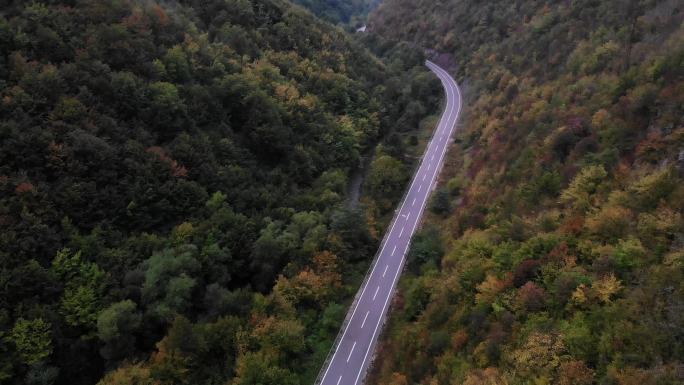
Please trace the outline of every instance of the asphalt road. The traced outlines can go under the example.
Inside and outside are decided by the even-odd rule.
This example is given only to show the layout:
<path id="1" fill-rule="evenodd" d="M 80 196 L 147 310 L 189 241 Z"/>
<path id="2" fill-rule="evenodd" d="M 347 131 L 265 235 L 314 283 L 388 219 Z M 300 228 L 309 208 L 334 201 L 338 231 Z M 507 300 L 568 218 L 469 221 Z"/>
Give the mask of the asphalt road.
<path id="1" fill-rule="evenodd" d="M 412 181 L 405 199 L 401 204 L 382 245 L 380 252 L 357 301 L 349 311 L 352 312 L 348 322 L 320 381 L 321 385 L 353 385 L 362 384 L 373 354 L 374 348 L 398 279 L 403 267 L 410 242 L 436 181 L 461 109 L 461 98 L 460 91 L 455 81 L 448 73 L 428 60 L 425 64 L 439 77 L 446 92 L 446 106 L 438 125 Z"/>

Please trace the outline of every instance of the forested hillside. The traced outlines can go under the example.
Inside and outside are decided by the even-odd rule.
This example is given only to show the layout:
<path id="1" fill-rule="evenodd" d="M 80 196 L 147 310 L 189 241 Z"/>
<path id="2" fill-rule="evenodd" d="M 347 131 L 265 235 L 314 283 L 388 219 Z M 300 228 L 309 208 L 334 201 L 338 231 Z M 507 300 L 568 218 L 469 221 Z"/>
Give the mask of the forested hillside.
<path id="1" fill-rule="evenodd" d="M 302 6 L 308 9 L 316 15 L 327 21 L 334 23 L 348 23 L 353 22 L 358 19 L 364 19 L 368 13 L 380 0 L 293 0 L 294 3 Z"/>
<path id="2" fill-rule="evenodd" d="M 373 217 L 388 211 L 344 208 L 348 174 L 359 165 L 360 155 L 377 150 L 387 169 L 402 177 L 413 160 L 404 155 L 405 133 L 437 108 L 438 85 L 423 67 L 423 56 L 415 51 L 383 49 L 388 66 L 340 30 L 281 0 L 185 1 L 181 2 L 69 0 L 44 2 L 4 2 L 0 14 L 0 384 L 298 384 L 311 382 L 332 342 L 351 297 L 376 248 L 382 221 Z M 403 185 L 377 171 L 371 184 L 385 200 L 400 196 Z"/>
<path id="3" fill-rule="evenodd" d="M 465 114 L 428 217 L 411 249 L 409 263 L 379 350 L 371 384 L 596 384 L 684 384 L 684 31 L 682 2 L 666 0 L 547 1 L 386 0 L 370 19 L 371 30 L 386 38 L 408 41 L 416 46 L 436 50 L 462 82 L 465 98 Z"/>

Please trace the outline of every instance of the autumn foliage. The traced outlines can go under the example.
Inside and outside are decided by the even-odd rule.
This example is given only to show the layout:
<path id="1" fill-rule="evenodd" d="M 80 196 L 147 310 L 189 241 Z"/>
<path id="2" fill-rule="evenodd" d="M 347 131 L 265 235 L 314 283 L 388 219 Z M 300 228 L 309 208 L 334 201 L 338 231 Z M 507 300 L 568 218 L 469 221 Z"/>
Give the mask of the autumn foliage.
<path id="1" fill-rule="evenodd" d="M 403 278 L 399 296 L 415 299 L 419 307 L 397 309 L 381 342 L 385 355 L 377 357 L 373 380 L 382 383 L 398 372 L 417 384 L 681 384 L 684 346 L 679 334 L 684 328 L 683 258 L 684 160 L 682 153 L 684 15 L 674 2 L 625 0 L 553 2 L 513 1 L 431 1 L 387 0 L 371 15 L 370 24 L 381 36 L 410 41 L 436 50 L 435 60 L 451 68 L 465 94 L 463 119 L 444 172 L 443 186 L 459 181 L 458 196 L 447 201 L 448 217 L 431 216 L 426 224 L 441 229 L 444 251 L 441 263 L 417 266 Z M 452 343 L 433 357 L 418 359 L 442 333 L 448 333 Z M 421 296 L 419 288 L 430 288 L 429 295 Z"/>

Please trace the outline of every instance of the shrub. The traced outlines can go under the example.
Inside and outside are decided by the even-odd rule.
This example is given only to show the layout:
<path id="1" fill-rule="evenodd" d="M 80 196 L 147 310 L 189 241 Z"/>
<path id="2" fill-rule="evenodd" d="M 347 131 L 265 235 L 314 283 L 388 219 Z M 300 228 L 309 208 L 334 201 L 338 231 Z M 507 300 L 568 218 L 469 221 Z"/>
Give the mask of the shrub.
<path id="1" fill-rule="evenodd" d="M 610 241 L 614 241 L 624 236 L 629 228 L 632 221 L 632 215 L 631 210 L 617 206 L 609 206 L 602 209 L 596 214 L 588 218 L 585 224 L 590 233 L 604 240 Z"/>
<path id="2" fill-rule="evenodd" d="M 546 293 L 544 289 L 538 286 L 532 282 L 527 282 L 519 289 L 518 294 L 518 303 L 528 311 L 532 312 L 541 310 L 544 308 L 546 301 Z"/>
<path id="3" fill-rule="evenodd" d="M 529 259 L 521 262 L 515 269 L 513 275 L 513 283 L 515 287 L 519 287 L 523 285 L 527 282 L 537 277 L 539 273 L 540 269 L 540 262 L 536 260 Z"/>
<path id="4" fill-rule="evenodd" d="M 594 205 L 593 198 L 598 191 L 601 184 L 608 175 L 603 166 L 590 166 L 581 170 L 579 174 L 575 177 L 566 190 L 561 193 L 561 202 L 568 204 L 575 209 L 581 211 L 585 211 Z"/>

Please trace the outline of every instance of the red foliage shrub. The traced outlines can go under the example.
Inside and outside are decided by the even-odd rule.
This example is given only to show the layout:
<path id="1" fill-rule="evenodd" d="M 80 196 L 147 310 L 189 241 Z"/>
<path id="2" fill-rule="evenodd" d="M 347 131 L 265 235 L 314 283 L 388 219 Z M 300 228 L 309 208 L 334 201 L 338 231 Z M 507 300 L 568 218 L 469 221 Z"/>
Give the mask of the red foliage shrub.
<path id="1" fill-rule="evenodd" d="M 529 259 L 520 263 L 515 269 L 513 273 L 513 284 L 515 287 L 519 287 L 535 277 L 538 273 L 540 265 L 540 261 Z"/>
<path id="2" fill-rule="evenodd" d="M 468 341 L 469 336 L 468 335 L 467 331 L 464 329 L 459 329 L 452 337 L 451 344 L 453 349 L 458 352 L 459 351 L 464 348 Z"/>
<path id="3" fill-rule="evenodd" d="M 521 305 L 525 307 L 526 310 L 531 311 L 536 311 L 541 310 L 545 306 L 546 294 L 545 290 L 534 283 L 529 281 L 519 289 L 518 295 L 518 299 Z"/>
<path id="4" fill-rule="evenodd" d="M 571 235 L 575 235 L 579 234 L 582 230 L 584 225 L 584 217 L 580 215 L 576 215 L 568 218 L 561 226 L 560 229 L 561 233 Z"/>
<path id="5" fill-rule="evenodd" d="M 15 189 L 15 193 L 20 194 L 29 192 L 33 191 L 34 187 L 30 182 L 21 182 Z"/>
<path id="6" fill-rule="evenodd" d="M 594 379 L 594 371 L 587 367 L 585 363 L 581 361 L 569 361 L 561 363 L 559 370 L 559 385 L 588 385 L 593 383 Z"/>
<path id="7" fill-rule="evenodd" d="M 159 5 L 155 4 L 152 8 L 152 10 L 157 20 L 156 20 L 160 25 L 164 26 L 168 25 L 170 20 L 165 10 Z"/>
<path id="8" fill-rule="evenodd" d="M 661 159 L 662 152 L 666 146 L 662 139 L 661 135 L 658 133 L 650 133 L 647 137 L 637 144 L 635 152 L 637 158 L 650 162 L 654 163 Z"/>
<path id="9" fill-rule="evenodd" d="M 549 252 L 547 256 L 548 260 L 553 261 L 563 260 L 566 255 L 567 257 L 569 249 L 567 242 L 563 241 L 557 245 Z"/>
<path id="10" fill-rule="evenodd" d="M 169 156 L 164 149 L 158 146 L 154 146 L 147 149 L 147 152 L 152 153 L 158 156 L 161 160 L 169 165 L 171 175 L 175 177 L 187 177 L 187 169 Z"/>

